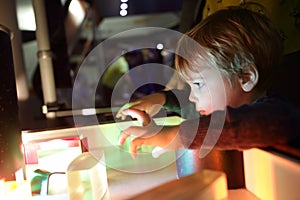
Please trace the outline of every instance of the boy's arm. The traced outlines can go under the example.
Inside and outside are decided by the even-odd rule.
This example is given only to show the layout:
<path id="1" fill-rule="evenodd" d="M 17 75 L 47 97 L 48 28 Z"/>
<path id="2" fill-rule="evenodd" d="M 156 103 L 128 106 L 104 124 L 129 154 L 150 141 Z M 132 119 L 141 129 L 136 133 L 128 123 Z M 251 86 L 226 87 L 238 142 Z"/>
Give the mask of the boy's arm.
<path id="1" fill-rule="evenodd" d="M 134 109 L 146 112 L 148 114 L 151 116 L 153 116 L 158 113 L 162 106 L 165 104 L 166 98 L 164 94 L 165 93 L 155 93 L 148 95 L 141 98 L 136 101 L 130 102 L 126 104 L 123 105 L 119 110 L 116 115 L 117 118 L 120 118 L 124 120 L 126 117 L 126 115 L 122 114 L 124 110 L 129 109 Z"/>
<path id="2" fill-rule="evenodd" d="M 300 112 L 294 107 L 286 101 L 278 99 L 269 99 L 263 102 L 259 102 L 249 105 L 245 105 L 238 108 L 227 108 L 226 113 L 223 111 L 218 111 L 213 114 L 216 115 L 220 115 L 225 114 L 224 126 L 221 129 L 219 125 L 210 124 L 212 115 L 200 117 L 200 119 L 188 120 L 182 123 L 179 130 L 179 134 L 184 147 L 193 149 L 200 148 L 206 136 L 210 140 L 217 140 L 214 148 L 227 150 L 232 149 L 246 149 L 254 147 L 268 147 L 290 143 L 295 138 L 299 139 L 300 129 Z M 198 125 L 197 132 L 190 131 L 191 127 Z M 208 129 L 211 129 L 211 135 L 207 134 Z"/>
<path id="3" fill-rule="evenodd" d="M 188 101 L 189 91 L 174 89 L 170 90 L 165 90 L 145 96 L 133 102 L 130 102 L 122 106 L 118 112 L 117 113 L 116 117 L 119 118 L 125 119 L 126 116 L 122 114 L 122 111 L 129 108 L 136 109 L 142 111 L 144 111 L 151 116 L 153 116 L 159 112 L 159 111 L 162 107 L 167 110 L 174 112 L 184 117 L 185 117 L 184 113 L 189 113 L 190 116 L 192 113 L 191 109 L 192 110 L 194 111 L 194 107 L 191 107 L 192 103 Z"/>
<path id="4" fill-rule="evenodd" d="M 182 147 L 193 149 L 201 148 L 205 139 L 206 144 L 213 144 L 214 146 L 207 147 L 228 150 L 232 149 L 241 150 L 256 147 L 274 147 L 279 145 L 288 144 L 295 142 L 300 146 L 300 111 L 286 101 L 278 98 L 270 98 L 266 100 L 254 103 L 250 105 L 245 105 L 238 108 L 232 108 L 228 107 L 226 111 L 216 111 L 211 115 L 205 116 L 195 119 L 187 120 L 181 123 L 180 126 L 156 126 L 155 123 L 150 126 L 138 127 L 130 127 L 122 132 L 120 139 L 120 144 L 124 143 L 128 136 L 132 135 L 137 137 L 131 143 L 130 152 L 135 154 L 138 146 L 145 145 L 151 145 L 169 149 L 176 149 Z M 136 110 L 143 120 L 149 118 L 147 114 L 140 111 Z M 221 123 L 211 120 L 215 117 L 221 120 Z"/>

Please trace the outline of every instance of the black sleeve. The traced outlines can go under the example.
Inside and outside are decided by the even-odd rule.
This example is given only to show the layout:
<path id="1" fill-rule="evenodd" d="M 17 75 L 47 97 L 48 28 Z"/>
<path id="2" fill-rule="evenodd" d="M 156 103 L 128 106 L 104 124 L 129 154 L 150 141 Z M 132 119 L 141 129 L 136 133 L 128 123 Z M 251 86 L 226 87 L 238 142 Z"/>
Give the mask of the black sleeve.
<path id="1" fill-rule="evenodd" d="M 289 144 L 300 137 L 300 113 L 298 108 L 283 100 L 277 99 L 268 99 L 268 100 L 251 104 L 252 105 L 244 105 L 238 108 L 233 108 L 229 107 L 224 111 L 217 111 L 210 115 L 191 120 L 187 120 L 180 125 L 179 134 L 184 147 L 193 149 L 199 148 L 203 145 L 204 148 L 210 148 L 212 147 L 225 150 L 235 149 L 240 150 L 256 147 L 273 147 L 278 145 Z"/>

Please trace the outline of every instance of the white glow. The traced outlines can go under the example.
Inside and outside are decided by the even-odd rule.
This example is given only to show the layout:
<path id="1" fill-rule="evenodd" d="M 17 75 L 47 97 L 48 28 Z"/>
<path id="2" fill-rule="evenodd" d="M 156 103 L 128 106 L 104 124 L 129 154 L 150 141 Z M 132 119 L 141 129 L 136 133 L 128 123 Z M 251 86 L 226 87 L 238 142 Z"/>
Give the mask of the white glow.
<path id="1" fill-rule="evenodd" d="M 127 0 L 119 0 L 124 3 L 129 1 Z"/>
<path id="2" fill-rule="evenodd" d="M 69 11 L 71 14 L 72 19 L 74 20 L 76 24 L 80 24 L 84 18 L 85 14 L 85 12 L 82 7 L 78 0 L 72 1 L 71 2 L 71 3 L 69 7 Z"/>
<path id="3" fill-rule="evenodd" d="M 158 43 L 156 47 L 157 49 L 162 50 L 164 46 L 163 45 L 162 43 Z"/>
<path id="4" fill-rule="evenodd" d="M 120 10 L 120 15 L 122 16 L 126 16 L 127 14 L 127 10 Z"/>
<path id="5" fill-rule="evenodd" d="M 128 8 L 128 4 L 126 3 L 122 3 L 120 6 L 120 7 L 122 10 L 126 10 Z"/>
<path id="6" fill-rule="evenodd" d="M 36 26 L 34 12 L 32 5 L 30 3 L 27 5 L 17 6 L 17 16 L 19 28 L 22 30 L 30 30 L 34 31 L 36 30 Z M 25 19 L 27 20 L 24 20 Z"/>
<path id="7" fill-rule="evenodd" d="M 42 142 L 39 144 L 41 149 L 44 150 L 48 150 L 57 149 L 55 148 L 60 149 L 67 149 L 69 147 L 67 143 L 64 140 L 58 139 L 49 141 L 45 142 Z"/>
<path id="8" fill-rule="evenodd" d="M 88 109 L 82 109 L 82 115 L 89 116 L 87 115 L 92 115 L 96 114 L 96 110 L 94 108 L 90 108 Z"/>

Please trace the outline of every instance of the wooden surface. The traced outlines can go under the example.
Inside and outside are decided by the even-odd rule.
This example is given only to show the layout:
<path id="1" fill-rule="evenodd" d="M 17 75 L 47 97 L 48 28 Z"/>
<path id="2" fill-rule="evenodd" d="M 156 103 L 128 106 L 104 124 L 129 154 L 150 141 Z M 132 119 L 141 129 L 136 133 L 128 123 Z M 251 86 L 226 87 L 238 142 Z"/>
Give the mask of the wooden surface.
<path id="1" fill-rule="evenodd" d="M 179 200 L 198 199 L 203 199 L 207 200 L 214 199 L 226 199 L 228 195 L 226 175 L 222 172 L 210 170 L 201 170 L 203 171 L 187 176 L 183 177 L 177 180 L 174 180 L 152 189 L 130 199 L 135 200 L 149 200 L 156 199 L 171 200 L 175 199 Z"/>

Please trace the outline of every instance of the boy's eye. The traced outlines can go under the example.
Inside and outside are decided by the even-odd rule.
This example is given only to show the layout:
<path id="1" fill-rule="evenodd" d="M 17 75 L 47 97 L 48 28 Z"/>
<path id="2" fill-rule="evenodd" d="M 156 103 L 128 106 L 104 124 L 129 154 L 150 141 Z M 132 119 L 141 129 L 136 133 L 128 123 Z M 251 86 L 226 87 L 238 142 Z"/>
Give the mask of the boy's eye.
<path id="1" fill-rule="evenodd" d="M 195 84 L 197 88 L 201 88 L 205 85 L 204 84 L 203 82 L 193 82 L 194 86 Z"/>

